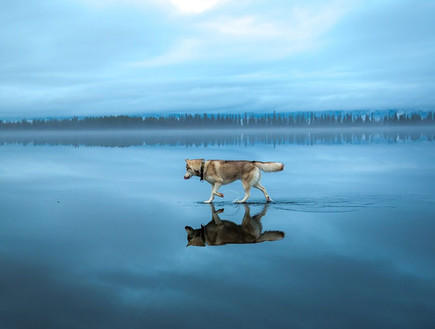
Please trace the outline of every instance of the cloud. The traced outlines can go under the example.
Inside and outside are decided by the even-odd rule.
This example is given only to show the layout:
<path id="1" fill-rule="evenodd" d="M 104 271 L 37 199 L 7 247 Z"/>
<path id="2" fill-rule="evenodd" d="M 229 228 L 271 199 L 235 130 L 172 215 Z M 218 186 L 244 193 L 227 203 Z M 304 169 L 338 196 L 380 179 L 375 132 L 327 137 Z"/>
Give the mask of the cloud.
<path id="1" fill-rule="evenodd" d="M 355 5 L 351 1 L 344 5 L 339 1 L 331 1 L 325 4 L 301 4 L 295 7 L 289 6 L 279 11 L 275 8 L 251 11 L 243 14 L 233 13 L 225 15 L 215 15 L 198 23 L 198 30 L 203 30 L 206 37 L 207 49 L 218 48 L 211 51 L 212 57 L 218 54 L 222 57 L 236 57 L 267 61 L 277 59 L 307 51 L 320 49 L 325 43 L 324 37 L 348 12 L 353 10 Z"/>
<path id="2" fill-rule="evenodd" d="M 187 39 L 179 42 L 174 48 L 167 52 L 157 56 L 148 58 L 141 61 L 131 62 L 126 63 L 125 66 L 136 67 L 152 67 L 167 66 L 181 63 L 187 61 L 193 60 L 195 57 L 195 51 L 198 47 L 200 41 L 193 39 Z"/>
<path id="3" fill-rule="evenodd" d="M 205 23 L 203 26 L 219 33 L 231 36 L 250 37 L 277 37 L 282 36 L 283 32 L 284 31 L 280 30 L 276 24 L 269 22 L 261 22 L 257 17 L 251 16 L 245 16 L 243 17 L 229 17 L 219 18 L 211 22 Z"/>
<path id="4" fill-rule="evenodd" d="M 208 11 L 230 0 L 75 0 L 97 8 L 105 8 L 113 6 L 117 6 L 124 7 L 126 6 L 139 8 L 141 9 L 145 9 L 150 6 L 157 6 L 169 8 L 175 8 L 179 13 L 188 14 L 200 14 L 204 12 Z"/>
<path id="5" fill-rule="evenodd" d="M 170 2 L 183 13 L 194 14 L 199 14 L 203 12 L 207 11 L 215 7 L 228 1 L 229 0 L 171 0 Z"/>
<path id="6" fill-rule="evenodd" d="M 17 0 L 0 4 L 0 41 L 2 45 L 0 75 L 0 119 L 82 114 L 114 114 L 173 111 L 221 111 L 313 109 L 399 108 L 433 107 L 435 103 L 434 57 L 434 21 L 435 5 L 430 2 L 422 2 L 417 6 L 408 0 L 395 3 L 388 1 L 372 2 L 331 0 L 289 1 L 240 0 L 236 1 L 216 0 L 192 1 L 166 0 L 62 0 L 54 2 Z M 198 106 L 197 92 L 204 96 Z"/>
<path id="7" fill-rule="evenodd" d="M 322 43 L 320 37 L 328 31 L 352 7 L 337 5 L 341 2 L 334 1 L 324 5 L 303 5 L 278 12 L 274 11 L 244 15 L 208 15 L 207 17 L 178 22 L 184 24 L 188 23 L 191 27 L 182 33 L 190 36 L 179 41 L 168 52 L 141 60 L 131 61 L 126 64 L 127 67 L 145 68 L 170 66 L 190 62 L 195 59 L 199 62 L 214 61 L 226 61 L 243 59 L 260 60 L 271 60 L 288 56 L 310 49 L 315 48 Z M 186 6 L 186 11 L 189 7 L 191 2 L 177 1 L 177 5 Z M 227 1 L 212 1 L 202 3 L 218 5 Z M 185 26 L 180 26 L 180 30 L 184 30 Z M 262 46 L 258 47 L 261 41 Z"/>
<path id="8" fill-rule="evenodd" d="M 255 38 L 262 37 L 282 38 L 288 40 L 308 39 L 320 35 L 333 26 L 348 9 L 345 7 L 341 7 L 328 5 L 327 7 L 315 7 L 311 6 L 294 8 L 278 15 L 273 13 L 270 15 L 264 13 L 247 16 L 235 16 L 219 17 L 211 21 L 204 24 L 203 26 L 222 34 L 230 36 Z"/>

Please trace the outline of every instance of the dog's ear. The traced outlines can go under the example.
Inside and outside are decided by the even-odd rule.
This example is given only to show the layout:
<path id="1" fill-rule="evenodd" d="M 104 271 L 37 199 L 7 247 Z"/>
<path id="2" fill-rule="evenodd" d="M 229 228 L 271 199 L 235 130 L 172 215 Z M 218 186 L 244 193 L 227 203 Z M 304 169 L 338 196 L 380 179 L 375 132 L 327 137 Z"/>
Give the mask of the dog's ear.
<path id="1" fill-rule="evenodd" d="M 185 226 L 185 229 L 187 233 L 191 233 L 195 230 L 193 228 L 189 226 Z"/>
<path id="2" fill-rule="evenodd" d="M 185 161 L 186 163 L 189 162 L 189 159 L 186 158 Z"/>

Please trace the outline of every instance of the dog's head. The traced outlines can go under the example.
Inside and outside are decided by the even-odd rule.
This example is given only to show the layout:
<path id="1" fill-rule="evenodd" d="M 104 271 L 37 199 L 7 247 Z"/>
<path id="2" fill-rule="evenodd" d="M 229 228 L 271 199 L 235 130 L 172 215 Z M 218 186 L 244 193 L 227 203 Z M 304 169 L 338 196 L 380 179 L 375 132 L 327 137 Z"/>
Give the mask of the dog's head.
<path id="1" fill-rule="evenodd" d="M 187 233 L 187 239 L 188 243 L 187 243 L 186 247 L 191 246 L 199 246 L 204 247 L 206 246 L 205 239 L 205 228 L 202 224 L 200 229 L 194 229 L 190 226 L 186 226 L 185 229 Z"/>
<path id="2" fill-rule="evenodd" d="M 185 159 L 186 163 L 186 172 L 184 176 L 184 179 L 189 179 L 193 176 L 199 176 L 201 175 L 200 171 L 201 169 L 201 165 L 204 160 L 205 159 L 192 159 L 194 160 Z"/>

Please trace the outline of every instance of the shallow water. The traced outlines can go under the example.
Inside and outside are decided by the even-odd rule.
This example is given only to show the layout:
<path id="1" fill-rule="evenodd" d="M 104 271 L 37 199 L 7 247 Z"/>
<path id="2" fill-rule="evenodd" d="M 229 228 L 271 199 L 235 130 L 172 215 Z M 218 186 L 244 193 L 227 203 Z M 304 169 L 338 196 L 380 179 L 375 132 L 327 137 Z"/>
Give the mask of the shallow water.
<path id="1" fill-rule="evenodd" d="M 216 143 L 212 145 L 174 143 L 121 147 L 72 146 L 28 145 L 6 143 L 0 147 L 0 328 L 7 328 L 310 328 L 433 328 L 435 324 L 435 142 L 422 138 L 403 142 L 376 141 L 365 143 L 351 140 L 345 143 L 261 143 Z M 218 216 L 237 225 L 248 224 L 263 232 L 278 231 L 285 233 L 285 238 L 265 242 L 186 248 L 187 240 L 186 226 L 198 229 L 212 220 L 213 208 L 200 202 L 209 198 L 210 185 L 195 178 L 184 182 L 185 158 L 251 159 L 283 162 L 287 166 L 283 172 L 262 174 L 262 182 L 274 201 L 266 206 L 261 191 L 253 190 L 247 206 L 231 203 L 244 195 L 240 182 L 221 187 L 224 199 L 216 199 L 214 210 L 224 209 Z M 261 227 L 251 223 L 256 214 L 261 217 Z"/>

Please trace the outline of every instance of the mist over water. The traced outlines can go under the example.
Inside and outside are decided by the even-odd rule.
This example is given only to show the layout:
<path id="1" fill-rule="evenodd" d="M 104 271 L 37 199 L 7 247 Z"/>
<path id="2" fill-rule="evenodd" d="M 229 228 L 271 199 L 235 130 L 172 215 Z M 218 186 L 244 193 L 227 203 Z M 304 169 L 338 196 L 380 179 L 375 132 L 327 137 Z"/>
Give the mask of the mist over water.
<path id="1" fill-rule="evenodd" d="M 185 130 L 124 130 L 38 131 L 0 131 L 0 144 L 45 145 L 101 146 L 110 147 L 151 146 L 194 146 L 198 147 L 235 145 L 240 146 L 297 144 L 295 145 L 334 144 L 379 144 L 433 142 L 435 138 L 435 126 L 412 127 L 352 128 L 328 128 L 324 129 L 320 128 L 308 129 L 304 128 L 282 129 L 253 129 L 241 130 L 223 129 L 203 130 L 199 129 Z"/>
<path id="2" fill-rule="evenodd" d="M 224 132 L 145 134 L 116 132 L 77 134 L 0 135 L 0 328 L 266 328 L 433 328 L 435 324 L 435 241 L 435 145 L 431 131 L 361 131 L 317 131 L 243 133 Z M 283 232 L 284 238 L 244 244 L 240 239 L 221 246 L 187 247 L 186 225 L 196 229 L 213 221 L 213 207 L 200 203 L 210 196 L 210 185 L 195 178 L 184 182 L 185 158 L 236 159 L 283 162 L 286 170 L 276 173 L 263 173 L 261 181 L 274 201 L 266 207 L 261 191 L 253 190 L 248 205 L 233 204 L 244 195 L 240 181 L 221 187 L 224 198 L 215 198 L 214 210 L 235 229 L 255 237 L 267 231 Z M 259 214 L 261 218 L 254 223 L 252 218 Z"/>

